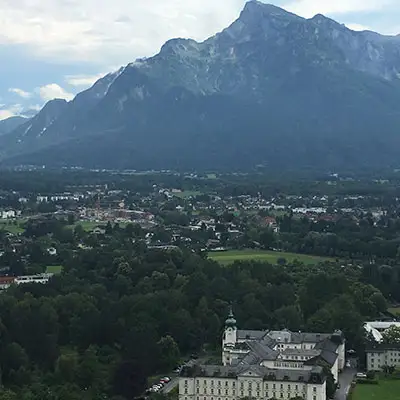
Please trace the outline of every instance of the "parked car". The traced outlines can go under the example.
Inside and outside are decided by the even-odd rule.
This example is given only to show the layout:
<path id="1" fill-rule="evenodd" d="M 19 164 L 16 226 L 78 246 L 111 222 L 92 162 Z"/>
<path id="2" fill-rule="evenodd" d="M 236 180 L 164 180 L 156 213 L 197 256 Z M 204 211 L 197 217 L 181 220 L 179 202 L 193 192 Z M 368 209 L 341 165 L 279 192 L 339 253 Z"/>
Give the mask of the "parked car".
<path id="1" fill-rule="evenodd" d="M 168 383 L 168 381 L 169 383 L 171 379 L 169 377 L 165 377 L 161 379 L 160 382 L 164 384 Z"/>
<path id="2" fill-rule="evenodd" d="M 368 377 L 367 376 L 365 373 L 357 373 L 356 376 L 358 378 L 364 379 Z"/>
<path id="3" fill-rule="evenodd" d="M 347 361 L 346 363 L 346 367 L 349 368 L 351 367 L 350 361 Z"/>

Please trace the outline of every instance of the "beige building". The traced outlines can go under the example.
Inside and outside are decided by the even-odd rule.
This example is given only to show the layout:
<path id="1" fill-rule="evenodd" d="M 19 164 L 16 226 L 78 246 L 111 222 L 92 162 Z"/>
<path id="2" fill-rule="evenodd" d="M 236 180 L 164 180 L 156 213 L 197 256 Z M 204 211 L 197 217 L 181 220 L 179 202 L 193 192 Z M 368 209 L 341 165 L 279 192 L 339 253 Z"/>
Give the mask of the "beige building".
<path id="1" fill-rule="evenodd" d="M 259 331 L 237 330 L 236 321 L 231 311 L 225 323 L 225 329 L 222 342 L 222 354 L 221 365 L 204 366 L 196 365 L 183 368 L 179 382 L 179 400 L 236 400 L 245 397 L 257 399 L 291 399 L 297 397 L 307 400 L 326 400 L 326 378 L 321 365 L 329 366 L 336 382 L 339 372 L 345 367 L 345 339 L 340 331 L 328 334 L 292 332 L 288 330 L 276 331 Z"/>

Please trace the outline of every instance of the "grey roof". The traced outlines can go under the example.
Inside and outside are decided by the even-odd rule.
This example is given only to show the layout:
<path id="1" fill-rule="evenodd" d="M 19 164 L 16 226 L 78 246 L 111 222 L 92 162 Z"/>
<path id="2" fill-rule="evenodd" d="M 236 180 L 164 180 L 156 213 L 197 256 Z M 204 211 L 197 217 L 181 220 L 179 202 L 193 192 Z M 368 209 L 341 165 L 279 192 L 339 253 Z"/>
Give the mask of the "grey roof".
<path id="1" fill-rule="evenodd" d="M 321 350 L 317 349 L 296 349 L 288 348 L 282 351 L 281 350 L 281 354 L 287 355 L 302 356 L 309 356 L 313 357 L 317 356 L 321 354 Z"/>
<path id="2" fill-rule="evenodd" d="M 383 352 L 387 350 L 393 350 L 397 351 L 400 350 L 400 343 L 391 343 L 393 344 L 385 343 L 381 343 L 375 342 L 377 343 L 372 343 L 367 345 L 366 350 L 366 352 Z"/>
<path id="3" fill-rule="evenodd" d="M 273 369 L 257 365 L 240 365 L 235 367 L 229 366 L 203 365 L 196 365 L 191 367 L 184 367 L 181 372 L 181 377 L 215 377 L 216 379 L 221 378 L 233 378 L 233 379 L 246 374 L 252 374 L 255 376 L 261 377 L 265 380 L 285 381 L 294 382 L 308 382 L 313 376 L 317 375 L 316 378 L 318 378 L 323 382 L 325 378 L 323 375 L 323 371 L 322 367 L 317 366 L 310 370 L 295 370 Z"/>
<path id="4" fill-rule="evenodd" d="M 279 354 L 279 352 L 272 349 L 262 342 L 254 341 L 247 342 L 250 352 L 245 355 L 241 358 L 237 360 L 236 365 L 244 366 L 245 365 L 249 366 L 256 365 L 254 366 L 260 365 L 262 361 L 271 360 L 275 360 Z"/>
<path id="5" fill-rule="evenodd" d="M 318 343 L 327 339 L 331 337 L 331 334 L 314 333 L 296 332 L 292 332 L 291 337 L 291 343 L 294 343 L 298 344 L 303 343 Z"/>
<path id="6" fill-rule="evenodd" d="M 260 340 L 264 338 L 268 333 L 268 331 L 248 330 L 238 330 L 237 333 L 237 338 L 241 340 Z"/>

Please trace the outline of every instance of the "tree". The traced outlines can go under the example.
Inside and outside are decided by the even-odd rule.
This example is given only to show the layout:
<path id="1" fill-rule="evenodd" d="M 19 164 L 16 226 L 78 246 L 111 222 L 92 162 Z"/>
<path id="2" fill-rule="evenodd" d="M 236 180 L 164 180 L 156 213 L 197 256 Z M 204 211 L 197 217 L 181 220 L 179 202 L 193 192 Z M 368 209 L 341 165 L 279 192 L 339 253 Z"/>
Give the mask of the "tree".
<path id="1" fill-rule="evenodd" d="M 159 362 L 160 370 L 165 371 L 172 370 L 174 366 L 178 364 L 180 357 L 180 353 L 178 345 L 172 337 L 168 335 L 169 336 L 162 337 L 157 344 L 159 355 Z"/>
<path id="2" fill-rule="evenodd" d="M 384 331 L 382 335 L 383 337 L 383 341 L 384 343 L 393 344 L 400 344 L 400 327 L 392 326 L 385 331 Z"/>

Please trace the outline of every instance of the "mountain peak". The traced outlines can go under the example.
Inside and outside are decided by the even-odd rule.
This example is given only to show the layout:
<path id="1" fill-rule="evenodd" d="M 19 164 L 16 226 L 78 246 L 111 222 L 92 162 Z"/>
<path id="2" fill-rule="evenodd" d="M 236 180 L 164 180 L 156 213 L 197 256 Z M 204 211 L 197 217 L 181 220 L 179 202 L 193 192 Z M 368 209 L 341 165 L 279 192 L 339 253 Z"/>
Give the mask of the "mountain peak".
<path id="1" fill-rule="evenodd" d="M 255 0 L 249 0 L 246 4 L 239 18 L 242 22 L 252 22 L 257 19 L 261 19 L 273 17 L 299 17 L 281 8 L 271 4 L 265 3 Z"/>

